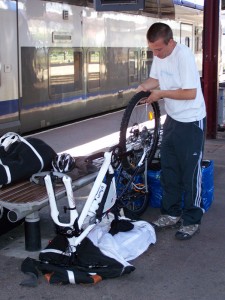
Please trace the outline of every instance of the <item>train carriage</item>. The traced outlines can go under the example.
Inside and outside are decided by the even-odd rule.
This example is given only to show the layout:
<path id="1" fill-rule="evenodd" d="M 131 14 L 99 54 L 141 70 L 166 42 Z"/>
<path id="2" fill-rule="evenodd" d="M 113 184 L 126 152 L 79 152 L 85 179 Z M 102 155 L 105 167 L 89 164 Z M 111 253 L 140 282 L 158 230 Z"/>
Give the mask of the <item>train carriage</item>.
<path id="1" fill-rule="evenodd" d="M 101 12 L 95 11 L 92 0 L 73 0 L 63 3 L 52 1 L 29 0 L 12 1 L 0 1 L 0 21 L 1 25 L 0 36 L 0 61 L 1 65 L 0 74 L 0 134 L 10 131 L 15 131 L 22 134 L 105 112 L 126 106 L 139 83 L 148 77 L 153 56 L 147 47 L 146 36 L 146 31 L 152 23 L 159 21 L 167 22 L 173 29 L 177 41 L 188 45 L 194 51 L 201 73 L 203 16 L 202 10 L 182 6 L 176 1 L 171 1 L 171 11 L 164 16 L 158 10 L 154 11 L 150 4 L 155 1 L 145 0 L 147 10 L 136 12 L 117 12 L 113 11 Z"/>

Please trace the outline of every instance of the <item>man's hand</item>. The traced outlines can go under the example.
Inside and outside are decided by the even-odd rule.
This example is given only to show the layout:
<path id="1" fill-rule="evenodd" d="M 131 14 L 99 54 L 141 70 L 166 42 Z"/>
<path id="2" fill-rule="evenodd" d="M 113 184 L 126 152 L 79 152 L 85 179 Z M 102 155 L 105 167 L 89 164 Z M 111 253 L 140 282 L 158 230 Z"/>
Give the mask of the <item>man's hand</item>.
<path id="1" fill-rule="evenodd" d="M 159 100 L 161 98 L 160 96 L 157 100 L 157 94 L 155 94 L 155 92 L 157 93 L 161 91 L 155 90 L 157 91 L 153 90 L 159 87 L 159 81 L 156 79 L 150 77 L 138 86 L 136 90 L 136 93 L 143 92 L 141 91 L 146 92 L 151 91 L 151 94 L 148 99 L 143 100 L 142 103 L 151 103 Z M 153 97 L 152 95 L 153 93 Z"/>
<path id="2" fill-rule="evenodd" d="M 162 97 L 162 92 L 159 90 L 151 90 L 150 92 L 150 96 L 148 98 L 146 102 L 148 103 L 152 103 L 157 101 L 161 99 Z"/>
<path id="3" fill-rule="evenodd" d="M 149 97 L 142 100 L 141 103 L 147 103 L 149 104 L 157 101 L 161 99 L 162 98 L 161 93 L 161 91 L 159 90 L 152 90 L 154 91 L 150 91 L 150 95 Z"/>
<path id="4" fill-rule="evenodd" d="M 141 84 L 137 87 L 136 92 L 137 93 L 142 91 L 146 92 L 148 91 L 145 87 L 145 86 Z"/>
<path id="5" fill-rule="evenodd" d="M 151 78 L 149 78 L 139 85 L 137 89 L 136 88 L 136 93 L 143 91 L 145 92 L 153 90 L 159 87 L 159 84 L 158 80 L 150 77 Z"/>

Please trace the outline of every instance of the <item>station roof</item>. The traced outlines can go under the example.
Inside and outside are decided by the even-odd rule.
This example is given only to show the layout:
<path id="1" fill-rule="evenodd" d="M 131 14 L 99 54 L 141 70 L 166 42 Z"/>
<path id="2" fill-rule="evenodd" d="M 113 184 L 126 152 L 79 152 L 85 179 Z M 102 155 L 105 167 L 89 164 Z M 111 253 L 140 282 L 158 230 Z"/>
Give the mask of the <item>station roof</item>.
<path id="1" fill-rule="evenodd" d="M 174 5 L 179 5 L 198 9 L 203 10 L 204 4 L 204 0 L 64 0 L 63 2 L 74 5 L 82 6 L 93 7 L 98 11 L 110 11 L 108 10 L 116 11 L 131 12 L 129 13 L 147 15 L 154 17 L 175 19 L 175 9 Z M 62 2 L 61 0 L 47 0 L 54 2 Z M 139 11 L 137 8 L 138 4 L 140 8 L 142 6 Z M 127 9 L 129 6 L 129 10 Z"/>
<path id="2" fill-rule="evenodd" d="M 135 10 L 135 4 L 139 3 L 144 5 L 144 11 L 149 12 L 153 12 L 160 8 L 163 10 L 172 10 L 174 6 L 174 4 L 178 5 L 187 6 L 193 8 L 199 9 L 203 9 L 204 4 L 204 0 L 64 0 L 63 3 L 68 3 L 73 5 L 88 6 L 93 6 L 95 2 L 97 2 L 106 7 L 109 6 L 111 7 L 114 6 L 114 10 L 120 10 L 125 7 L 129 5 L 131 8 L 133 4 Z M 56 2 L 62 2 L 62 0 L 49 0 L 47 1 Z M 222 1 L 225 2 L 225 0 Z"/>
<path id="3" fill-rule="evenodd" d="M 180 5 L 196 9 L 203 10 L 204 6 L 204 0 L 173 0 L 173 3 L 177 5 Z"/>

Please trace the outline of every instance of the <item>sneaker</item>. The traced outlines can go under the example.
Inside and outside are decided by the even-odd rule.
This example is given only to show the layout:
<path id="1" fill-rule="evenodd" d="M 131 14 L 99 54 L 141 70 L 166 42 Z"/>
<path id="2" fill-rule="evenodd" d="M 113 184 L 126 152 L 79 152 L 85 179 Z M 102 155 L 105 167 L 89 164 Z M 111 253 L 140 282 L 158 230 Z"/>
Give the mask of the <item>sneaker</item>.
<path id="1" fill-rule="evenodd" d="M 151 225 L 156 229 L 161 229 L 165 228 L 178 227 L 175 225 L 179 225 L 177 224 L 180 220 L 180 217 L 176 217 L 168 215 L 161 215 L 158 219 L 158 220 L 151 222 Z"/>
<path id="2" fill-rule="evenodd" d="M 199 232 L 200 230 L 200 225 L 198 224 L 192 224 L 194 225 L 182 226 L 181 226 L 179 230 L 176 232 L 175 237 L 180 240 L 184 240 L 191 239 L 193 235 Z"/>

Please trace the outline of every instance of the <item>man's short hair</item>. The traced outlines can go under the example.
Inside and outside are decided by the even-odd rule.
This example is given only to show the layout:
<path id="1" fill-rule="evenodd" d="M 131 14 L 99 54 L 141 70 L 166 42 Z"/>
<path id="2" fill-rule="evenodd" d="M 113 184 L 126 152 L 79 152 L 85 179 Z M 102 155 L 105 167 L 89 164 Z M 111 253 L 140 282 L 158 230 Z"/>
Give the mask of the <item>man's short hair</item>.
<path id="1" fill-rule="evenodd" d="M 167 45 L 172 38 L 173 40 L 173 33 L 171 29 L 167 24 L 159 22 L 157 22 L 150 26 L 150 27 L 147 32 L 147 38 L 148 42 L 154 43 L 156 41 L 161 38 L 163 39 L 165 44 Z"/>

